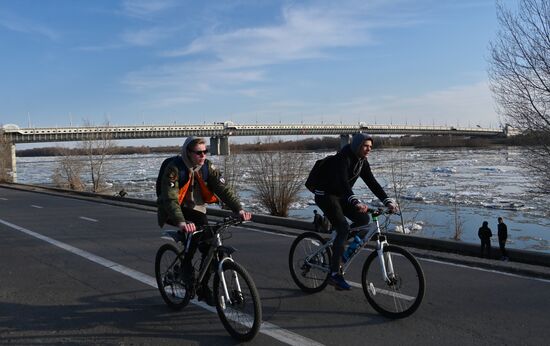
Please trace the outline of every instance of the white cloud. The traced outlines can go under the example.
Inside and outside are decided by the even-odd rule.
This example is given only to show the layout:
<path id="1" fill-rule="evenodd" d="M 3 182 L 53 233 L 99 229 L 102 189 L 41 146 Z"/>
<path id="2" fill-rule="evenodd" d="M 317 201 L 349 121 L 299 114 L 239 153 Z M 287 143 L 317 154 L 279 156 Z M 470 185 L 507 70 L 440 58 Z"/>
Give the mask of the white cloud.
<path id="1" fill-rule="evenodd" d="M 121 34 L 121 39 L 127 44 L 133 46 L 148 46 L 156 44 L 159 41 L 165 38 L 170 34 L 170 30 L 163 28 L 150 28 L 134 31 L 126 31 Z"/>
<path id="2" fill-rule="evenodd" d="M 142 18 L 147 17 L 154 14 L 165 11 L 174 7 L 178 6 L 177 0 L 124 0 L 122 3 L 122 7 L 125 14 L 129 16 Z"/>
<path id="3" fill-rule="evenodd" d="M 441 90 L 436 90 L 422 94 L 405 97 L 390 95 L 384 97 L 357 99 L 346 105 L 339 105 L 340 109 L 354 117 L 367 122 L 387 123 L 391 122 L 396 123 L 449 124 L 447 125 L 458 124 L 462 126 L 472 125 L 493 126 L 498 126 L 498 116 L 494 109 L 494 105 L 487 81 L 481 81 L 471 85 L 454 86 Z"/>
<path id="4" fill-rule="evenodd" d="M 281 24 L 265 26 L 242 28 L 227 32 L 205 34 L 180 49 L 165 50 L 164 55 L 172 60 L 180 58 L 181 62 L 157 67 L 153 66 L 128 74 L 124 81 L 127 85 L 140 90 L 147 88 L 158 90 L 158 95 L 162 95 L 161 88 L 165 89 L 167 95 L 173 94 L 175 87 L 181 95 L 197 95 L 197 88 L 210 92 L 226 92 L 258 89 L 256 85 L 250 85 L 267 79 L 269 69 L 273 66 L 306 59 L 330 58 L 332 49 L 365 45 L 370 42 L 369 24 L 366 18 L 368 8 L 363 5 L 348 7 L 329 2 L 322 5 L 316 3 L 310 7 L 296 5 L 281 9 Z M 148 42 L 149 35 L 127 35 L 125 40 L 136 42 Z M 258 93 L 248 91 L 243 93 L 252 96 Z"/>
<path id="5" fill-rule="evenodd" d="M 19 17 L 19 16 L 6 12 L 0 12 L 0 26 L 1 26 L 9 30 L 23 33 L 43 36 L 49 39 L 54 41 L 58 39 L 60 35 L 54 30 L 49 27 L 39 23 L 37 23 L 26 18 Z"/>

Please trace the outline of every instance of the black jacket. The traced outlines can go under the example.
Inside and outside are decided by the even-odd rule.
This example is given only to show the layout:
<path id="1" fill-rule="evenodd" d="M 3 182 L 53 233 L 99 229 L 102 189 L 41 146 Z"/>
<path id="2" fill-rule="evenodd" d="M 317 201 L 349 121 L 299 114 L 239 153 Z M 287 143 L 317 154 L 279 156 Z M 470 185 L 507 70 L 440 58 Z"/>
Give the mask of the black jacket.
<path id="1" fill-rule="evenodd" d="M 369 163 L 366 159 L 360 160 L 356 154 L 352 152 L 350 145 L 348 144 L 341 149 L 336 155 L 328 158 L 327 162 L 323 165 L 320 173 L 322 177 L 320 180 L 315 192 L 317 194 L 329 194 L 344 198 L 348 202 L 353 205 L 360 203 L 359 197 L 354 194 L 352 188 L 359 177 L 361 177 L 365 183 L 377 198 L 378 197 L 385 205 L 392 201 L 387 195 L 375 178 L 371 170 Z"/>

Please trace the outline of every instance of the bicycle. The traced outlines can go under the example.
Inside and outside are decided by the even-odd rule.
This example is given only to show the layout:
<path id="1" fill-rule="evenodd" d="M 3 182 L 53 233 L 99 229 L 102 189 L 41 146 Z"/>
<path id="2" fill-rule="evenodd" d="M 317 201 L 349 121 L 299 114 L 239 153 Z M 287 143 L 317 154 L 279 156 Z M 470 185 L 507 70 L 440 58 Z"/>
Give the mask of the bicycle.
<path id="1" fill-rule="evenodd" d="M 422 302 L 425 290 L 425 277 L 420 265 L 411 253 L 402 248 L 388 243 L 387 237 L 381 230 L 378 216 L 385 215 L 385 222 L 383 228 L 387 230 L 390 220 L 390 212 L 382 209 L 374 210 L 369 209 L 369 213 L 372 217 L 372 222 L 368 225 L 352 228 L 350 232 L 352 236 L 366 230 L 364 237 L 362 238 L 363 244 L 356 249 L 342 266 L 342 275 L 349 268 L 353 260 L 360 250 L 367 247 L 368 242 L 374 242 L 374 250 L 366 259 L 362 268 L 361 285 L 368 302 L 375 310 L 384 316 L 395 319 L 407 317 L 416 311 Z M 331 237 L 328 241 L 317 233 L 311 232 L 306 232 L 298 236 L 291 245 L 289 256 L 289 265 L 291 276 L 298 287 L 305 292 L 310 293 L 320 292 L 327 286 L 330 273 L 330 260 L 332 256 L 332 245 L 337 233 L 333 230 Z M 376 259 L 379 265 L 373 265 Z"/>
<path id="2" fill-rule="evenodd" d="M 259 295 L 253 280 L 244 267 L 233 260 L 232 254 L 237 250 L 230 246 L 224 246 L 222 241 L 230 237 L 223 238 L 222 234 L 230 227 L 242 223 L 241 218 L 228 217 L 213 225 L 206 225 L 194 233 L 211 232 L 212 237 L 204 241 L 210 244 L 209 250 L 205 257 L 193 261 L 193 268 L 191 272 L 184 270 L 183 259 L 189 248 L 192 236 L 185 235 L 175 230 L 166 230 L 161 238 L 175 241 L 179 246 L 183 246 L 182 250 L 169 243 L 162 245 L 157 252 L 155 262 L 155 274 L 158 287 L 161 295 L 166 304 L 174 310 L 179 310 L 186 306 L 194 297 L 202 279 L 211 267 L 214 272 L 213 291 L 217 313 L 222 323 L 231 336 L 240 341 L 248 341 L 254 338 L 258 332 L 261 324 L 262 313 Z"/>

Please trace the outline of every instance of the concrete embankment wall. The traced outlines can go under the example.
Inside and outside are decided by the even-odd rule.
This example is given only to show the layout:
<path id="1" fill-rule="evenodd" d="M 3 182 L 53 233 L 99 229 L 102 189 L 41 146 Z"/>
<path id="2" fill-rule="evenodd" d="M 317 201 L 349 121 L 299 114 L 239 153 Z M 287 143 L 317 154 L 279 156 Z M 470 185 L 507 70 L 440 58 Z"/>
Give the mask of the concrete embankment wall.
<path id="1" fill-rule="evenodd" d="M 480 252 L 480 248 L 479 244 L 468 243 L 460 241 L 436 239 L 395 233 L 388 233 L 390 243 L 417 249 L 469 256 L 478 257 Z M 3 187 L 18 189 L 42 193 L 48 193 L 61 194 L 68 197 L 83 198 L 92 198 L 103 203 L 119 204 L 123 204 L 129 207 L 144 208 L 142 207 L 156 208 L 156 203 L 152 201 L 130 198 L 123 198 L 86 192 L 78 192 L 54 188 L 47 188 L 33 185 L 15 184 L 0 184 Z M 311 222 L 296 219 L 271 216 L 267 215 L 255 214 L 253 220 L 250 224 L 251 227 L 295 235 L 297 235 L 306 230 L 313 231 L 313 226 Z M 540 252 L 507 248 L 510 261 L 541 266 L 550 267 L 550 254 Z M 207 214 L 221 217 L 230 215 L 231 211 L 209 208 Z M 492 253 L 495 259 L 500 258 L 500 250 L 494 246 Z"/>

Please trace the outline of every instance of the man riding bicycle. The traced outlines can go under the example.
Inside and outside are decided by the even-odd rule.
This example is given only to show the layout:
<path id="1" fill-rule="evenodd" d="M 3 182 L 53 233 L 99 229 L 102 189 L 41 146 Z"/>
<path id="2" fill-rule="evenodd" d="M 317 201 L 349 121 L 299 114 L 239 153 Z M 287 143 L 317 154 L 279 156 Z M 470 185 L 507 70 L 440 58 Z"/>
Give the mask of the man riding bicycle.
<path id="1" fill-rule="evenodd" d="M 331 274 L 328 282 L 338 290 L 350 290 L 351 286 L 346 282 L 340 271 L 341 260 L 350 229 L 346 216 L 357 226 L 369 224 L 368 206 L 360 200 L 358 196 L 354 194 L 352 187 L 360 176 L 376 197 L 378 197 L 391 212 L 397 211 L 398 207 L 394 200 L 390 199 L 375 178 L 371 170 L 367 157 L 372 150 L 373 140 L 371 136 L 365 133 L 359 133 L 352 136 L 351 144 L 346 145 L 335 155 L 326 158 L 324 163 L 320 166 L 314 189 L 315 199 L 316 204 L 325 214 L 336 230 L 337 234 L 334 242 L 331 263 Z"/>
<path id="2" fill-rule="evenodd" d="M 202 226 L 208 224 L 206 213 L 206 203 L 216 203 L 220 199 L 234 212 L 239 214 L 246 221 L 251 219 L 251 213 L 244 211 L 237 196 L 225 183 L 219 172 L 206 157 L 207 152 L 205 139 L 201 138 L 188 137 L 183 145 L 181 154 L 169 162 L 160 176 L 160 189 L 157 204 L 158 223 L 162 227 L 165 223 L 178 227 L 180 232 L 192 233 Z M 197 236 L 193 236 L 190 247 L 184 259 L 185 273 L 192 273 L 192 259 L 200 242 L 206 244 L 202 239 L 211 235 L 201 233 Z M 208 284 L 210 273 L 206 274 L 197 292 L 198 300 L 203 300 L 209 305 L 214 306 L 214 298 Z M 201 246 L 200 250 L 204 257 L 209 249 Z"/>

